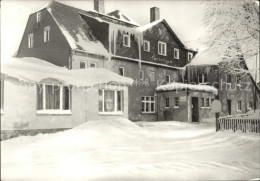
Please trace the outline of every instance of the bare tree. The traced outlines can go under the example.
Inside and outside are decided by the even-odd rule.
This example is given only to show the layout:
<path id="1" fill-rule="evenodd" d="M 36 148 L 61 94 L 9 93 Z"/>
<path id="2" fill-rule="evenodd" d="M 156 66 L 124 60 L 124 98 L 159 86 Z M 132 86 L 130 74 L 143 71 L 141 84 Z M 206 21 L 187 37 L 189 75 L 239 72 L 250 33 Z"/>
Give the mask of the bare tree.
<path id="1" fill-rule="evenodd" d="M 222 1 L 205 1 L 205 7 L 204 22 L 208 29 L 208 33 L 205 41 L 206 45 L 218 53 L 219 57 L 223 62 L 221 64 L 225 69 L 227 71 L 233 74 L 240 73 L 247 73 L 250 71 L 245 69 L 244 64 L 246 62 L 256 60 L 256 58 L 259 53 L 259 6 L 257 2 L 246 0 L 224 0 Z M 258 67 L 255 67 L 255 70 L 250 70 L 254 75 L 256 72 Z"/>

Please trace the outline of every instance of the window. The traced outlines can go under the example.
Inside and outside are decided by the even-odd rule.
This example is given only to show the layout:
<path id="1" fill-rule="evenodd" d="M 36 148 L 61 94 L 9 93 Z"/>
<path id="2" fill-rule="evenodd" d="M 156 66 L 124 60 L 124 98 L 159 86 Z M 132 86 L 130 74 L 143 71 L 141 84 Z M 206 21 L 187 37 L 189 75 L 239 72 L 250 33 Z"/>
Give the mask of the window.
<path id="1" fill-rule="evenodd" d="M 149 75 L 150 82 L 155 82 L 155 72 L 150 72 L 150 77 Z"/>
<path id="2" fill-rule="evenodd" d="M 206 98 L 206 107 L 209 108 L 210 108 L 210 99 L 208 98 Z"/>
<path id="3" fill-rule="evenodd" d="M 174 100 L 174 108 L 179 108 L 179 97 L 175 97 Z"/>
<path id="4" fill-rule="evenodd" d="M 236 84 L 239 84 L 240 86 L 241 82 L 241 76 L 239 74 L 236 78 Z"/>
<path id="5" fill-rule="evenodd" d="M 226 83 L 231 83 L 231 74 L 227 74 L 226 77 Z"/>
<path id="6" fill-rule="evenodd" d="M 142 113 L 155 113 L 155 98 L 152 96 L 146 96 L 142 97 Z"/>
<path id="7" fill-rule="evenodd" d="M 253 108 L 253 102 L 251 101 L 250 100 L 247 104 L 247 109 L 250 110 Z"/>
<path id="8" fill-rule="evenodd" d="M 169 108 L 170 107 L 169 102 L 169 98 L 165 98 L 165 108 Z"/>
<path id="9" fill-rule="evenodd" d="M 162 42 L 159 41 L 158 44 L 158 53 L 159 55 L 163 55 L 166 56 L 167 54 L 167 50 L 166 43 Z"/>
<path id="10" fill-rule="evenodd" d="M 166 79 L 167 83 L 170 83 L 171 81 L 171 77 L 168 73 L 168 75 L 166 75 Z"/>
<path id="11" fill-rule="evenodd" d="M 144 49 L 145 50 L 143 51 L 150 52 L 150 43 L 151 42 L 144 40 L 144 46 L 143 44 Z"/>
<path id="12" fill-rule="evenodd" d="M 87 68 L 87 62 L 85 61 L 81 61 L 80 64 L 80 69 L 84 69 Z"/>
<path id="13" fill-rule="evenodd" d="M 48 26 L 44 28 L 44 42 L 49 42 L 50 38 L 50 26 Z"/>
<path id="14" fill-rule="evenodd" d="M 102 113 L 118 113 L 122 114 L 123 112 L 123 91 L 119 90 L 108 90 L 100 89 L 99 92 L 99 112 Z"/>
<path id="15" fill-rule="evenodd" d="M 124 67 L 119 67 L 119 75 L 124 76 L 125 75 L 124 72 Z"/>
<path id="16" fill-rule="evenodd" d="M 242 101 L 238 101 L 237 106 L 237 110 L 240 111 L 242 110 Z"/>
<path id="17" fill-rule="evenodd" d="M 92 68 L 96 68 L 97 67 L 97 63 L 90 63 L 90 66 L 88 67 Z"/>
<path id="18" fill-rule="evenodd" d="M 130 35 L 124 34 L 123 37 L 123 45 L 127 47 L 130 47 Z"/>
<path id="19" fill-rule="evenodd" d="M 32 48 L 33 46 L 33 34 L 29 34 L 28 37 L 28 48 Z"/>
<path id="20" fill-rule="evenodd" d="M 67 86 L 54 85 L 38 84 L 37 87 L 37 112 L 40 113 L 53 113 L 51 114 L 60 113 L 70 113 L 71 105 L 70 106 L 71 98 L 71 92 L 69 87 Z"/>
<path id="21" fill-rule="evenodd" d="M 178 48 L 174 48 L 174 57 L 175 59 L 179 59 L 179 49 Z"/>
<path id="22" fill-rule="evenodd" d="M 192 59 L 193 57 L 193 55 L 190 51 L 188 54 L 188 61 L 189 63 Z"/>
<path id="23" fill-rule="evenodd" d="M 139 74 L 140 80 L 144 80 L 144 71 L 143 70 L 139 70 Z"/>
<path id="24" fill-rule="evenodd" d="M 204 98 L 201 98 L 201 108 L 205 108 L 205 105 Z"/>
<path id="25" fill-rule="evenodd" d="M 1 88 L 0 91 L 1 89 L 1 93 L 0 96 L 1 94 L 0 100 L 1 98 L 1 106 L 0 104 L 1 108 L 0 106 L 1 112 L 2 114 L 3 112 L 4 98 L 4 80 L 1 80 L 0 83 Z"/>
<path id="26" fill-rule="evenodd" d="M 207 83 L 207 74 L 199 74 L 198 78 L 198 82 L 201 83 Z"/>
<path id="27" fill-rule="evenodd" d="M 41 12 L 37 12 L 36 17 L 36 21 L 39 22 L 40 22 L 41 18 Z"/>

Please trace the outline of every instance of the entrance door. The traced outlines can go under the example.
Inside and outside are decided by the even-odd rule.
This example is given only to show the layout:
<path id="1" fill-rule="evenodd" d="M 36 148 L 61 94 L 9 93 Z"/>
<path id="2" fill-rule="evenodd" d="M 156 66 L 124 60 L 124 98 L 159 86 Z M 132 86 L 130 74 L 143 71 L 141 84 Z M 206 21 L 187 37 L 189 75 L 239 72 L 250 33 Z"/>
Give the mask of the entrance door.
<path id="1" fill-rule="evenodd" d="M 199 108 L 198 101 L 198 97 L 192 97 L 192 122 L 199 122 Z"/>
<path id="2" fill-rule="evenodd" d="M 231 115 L 231 100 L 227 100 L 228 112 L 229 115 Z"/>

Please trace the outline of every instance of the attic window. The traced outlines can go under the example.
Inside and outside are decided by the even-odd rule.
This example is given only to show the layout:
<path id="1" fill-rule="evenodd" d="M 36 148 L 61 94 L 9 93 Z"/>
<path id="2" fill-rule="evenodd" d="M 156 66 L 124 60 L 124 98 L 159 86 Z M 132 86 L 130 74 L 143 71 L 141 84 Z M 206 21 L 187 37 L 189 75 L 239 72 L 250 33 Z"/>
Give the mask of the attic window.
<path id="1" fill-rule="evenodd" d="M 174 57 L 175 59 L 179 59 L 179 49 L 178 48 L 174 48 Z"/>
<path id="2" fill-rule="evenodd" d="M 236 83 L 239 85 L 241 85 L 241 75 L 238 75 L 236 78 Z"/>
<path id="3" fill-rule="evenodd" d="M 190 62 L 193 57 L 193 55 L 190 51 L 188 54 L 188 62 Z"/>
<path id="4" fill-rule="evenodd" d="M 34 33 L 28 35 L 28 48 L 32 48 L 33 46 L 33 34 Z"/>
<path id="5" fill-rule="evenodd" d="M 171 77 L 168 73 L 166 76 L 166 80 L 168 84 L 169 83 L 171 82 Z"/>
<path id="6" fill-rule="evenodd" d="M 49 42 L 50 38 L 50 26 L 48 26 L 44 28 L 44 42 Z"/>
<path id="7" fill-rule="evenodd" d="M 41 18 L 41 12 L 37 12 L 36 17 L 36 21 L 39 22 L 40 22 Z"/>
<path id="8" fill-rule="evenodd" d="M 144 41 L 144 51 L 149 52 L 150 52 L 150 42 L 145 40 Z"/>
<path id="9" fill-rule="evenodd" d="M 166 56 L 167 54 L 167 50 L 166 43 L 164 42 L 160 42 L 159 40 L 158 45 L 158 53 L 159 55 L 163 55 Z"/>
<path id="10" fill-rule="evenodd" d="M 130 35 L 124 34 L 123 37 L 123 45 L 127 47 L 130 47 Z"/>

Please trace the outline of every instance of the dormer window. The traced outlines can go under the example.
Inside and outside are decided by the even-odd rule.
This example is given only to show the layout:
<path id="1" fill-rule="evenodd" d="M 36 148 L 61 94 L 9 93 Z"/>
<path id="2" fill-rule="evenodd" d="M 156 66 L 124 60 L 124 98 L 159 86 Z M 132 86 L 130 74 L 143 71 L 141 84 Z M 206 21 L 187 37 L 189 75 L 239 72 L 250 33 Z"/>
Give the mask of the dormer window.
<path id="1" fill-rule="evenodd" d="M 167 50 L 166 43 L 164 42 L 159 41 L 158 44 L 158 54 L 161 55 L 166 56 L 167 54 Z"/>
<path id="2" fill-rule="evenodd" d="M 33 34 L 34 33 L 28 35 L 28 48 L 32 48 L 33 46 Z"/>
<path id="3" fill-rule="evenodd" d="M 40 22 L 41 18 L 41 12 L 37 12 L 36 17 L 36 21 L 39 22 Z"/>
<path id="4" fill-rule="evenodd" d="M 144 49 L 145 50 L 143 51 L 150 52 L 150 43 L 151 42 L 144 40 L 144 46 L 143 44 Z"/>
<path id="5" fill-rule="evenodd" d="M 241 85 L 241 75 L 238 75 L 236 78 L 236 84 Z"/>
<path id="6" fill-rule="evenodd" d="M 174 48 L 174 57 L 175 59 L 179 59 L 179 49 L 178 48 Z"/>
<path id="7" fill-rule="evenodd" d="M 123 37 L 123 45 L 127 47 L 130 47 L 130 35 L 124 34 Z"/>
<path id="8" fill-rule="evenodd" d="M 49 42 L 50 38 L 50 26 L 48 26 L 44 28 L 44 42 Z"/>
<path id="9" fill-rule="evenodd" d="M 188 54 L 188 62 L 190 62 L 193 57 L 193 55 L 190 51 Z"/>

